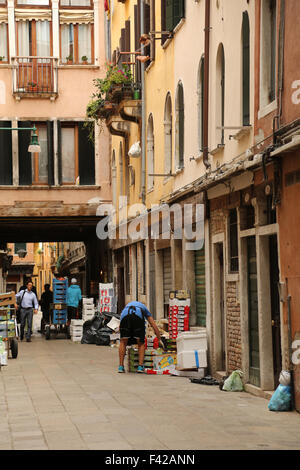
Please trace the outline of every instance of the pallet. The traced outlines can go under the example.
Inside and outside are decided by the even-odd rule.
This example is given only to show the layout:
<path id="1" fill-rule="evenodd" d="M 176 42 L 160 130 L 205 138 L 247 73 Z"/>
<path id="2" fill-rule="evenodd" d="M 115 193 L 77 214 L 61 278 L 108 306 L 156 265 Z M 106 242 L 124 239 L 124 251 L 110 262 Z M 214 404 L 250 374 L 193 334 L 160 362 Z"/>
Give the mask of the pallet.
<path id="1" fill-rule="evenodd" d="M 6 293 L 0 294 L 0 306 L 4 306 L 15 305 L 16 301 L 15 293 L 13 292 L 8 292 L 10 293 Z"/>

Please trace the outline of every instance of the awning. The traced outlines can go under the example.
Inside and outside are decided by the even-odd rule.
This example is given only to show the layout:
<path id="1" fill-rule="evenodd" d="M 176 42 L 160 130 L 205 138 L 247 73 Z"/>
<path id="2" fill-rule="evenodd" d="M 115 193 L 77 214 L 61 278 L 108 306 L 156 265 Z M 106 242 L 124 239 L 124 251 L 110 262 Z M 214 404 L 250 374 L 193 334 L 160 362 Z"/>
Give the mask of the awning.
<path id="1" fill-rule="evenodd" d="M 24 9 L 15 9 L 15 17 L 16 21 L 38 20 L 41 21 L 51 21 L 52 17 L 52 11 L 50 10 Z"/>
<path id="2" fill-rule="evenodd" d="M 6 9 L 0 9 L 0 23 L 8 23 L 8 14 Z"/>
<path id="3" fill-rule="evenodd" d="M 59 18 L 60 24 L 76 24 L 93 23 L 94 21 L 94 13 L 93 11 L 81 10 L 60 10 L 59 13 Z"/>

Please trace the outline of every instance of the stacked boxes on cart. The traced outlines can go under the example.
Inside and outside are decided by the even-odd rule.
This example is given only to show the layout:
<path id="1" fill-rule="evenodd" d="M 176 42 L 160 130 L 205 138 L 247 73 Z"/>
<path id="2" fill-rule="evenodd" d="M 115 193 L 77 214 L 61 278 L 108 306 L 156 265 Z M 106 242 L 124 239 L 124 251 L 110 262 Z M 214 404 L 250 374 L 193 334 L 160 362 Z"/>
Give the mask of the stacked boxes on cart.
<path id="1" fill-rule="evenodd" d="M 90 320 L 94 317 L 95 313 L 94 299 L 92 298 L 83 298 L 82 301 L 82 318 L 83 322 Z"/>
<path id="2" fill-rule="evenodd" d="M 11 309 L 8 307 L 0 307 L 0 337 L 4 338 L 13 337 L 15 336 L 15 324 L 14 320 L 11 320 Z"/>
<path id="3" fill-rule="evenodd" d="M 76 319 L 72 319 L 71 321 L 70 330 L 71 340 L 74 342 L 81 342 L 82 337 L 83 333 L 83 326 L 84 320 Z"/>
<path id="4" fill-rule="evenodd" d="M 53 324 L 67 324 L 67 306 L 66 301 L 68 285 L 68 279 L 62 280 L 53 279 L 53 321 L 52 319 Z"/>
<path id="5" fill-rule="evenodd" d="M 176 339 L 178 335 L 182 332 L 189 330 L 190 302 L 189 294 L 185 291 L 177 291 L 173 292 L 170 292 L 169 309 L 169 334 L 171 339 Z"/>

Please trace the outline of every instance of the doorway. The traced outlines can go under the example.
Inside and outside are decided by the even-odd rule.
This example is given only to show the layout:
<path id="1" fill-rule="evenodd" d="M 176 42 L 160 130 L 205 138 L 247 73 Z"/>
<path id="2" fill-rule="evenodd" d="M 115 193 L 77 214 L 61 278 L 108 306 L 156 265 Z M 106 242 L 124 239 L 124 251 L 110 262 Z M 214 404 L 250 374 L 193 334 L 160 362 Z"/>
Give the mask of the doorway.
<path id="1" fill-rule="evenodd" d="M 279 277 L 278 254 L 278 249 L 277 236 L 273 235 L 269 237 L 269 249 L 270 271 L 270 283 L 271 305 L 272 332 L 273 352 L 274 376 L 274 383 L 276 389 L 279 383 L 279 377 L 282 367 L 281 342 L 281 334 L 280 311 L 280 301 L 278 289 Z"/>
<path id="2" fill-rule="evenodd" d="M 258 297 L 257 274 L 256 238 L 254 236 L 247 239 L 247 244 L 248 288 L 248 311 L 249 333 L 249 382 L 255 386 L 260 387 L 260 369 L 259 346 L 259 331 L 258 308 Z"/>
<path id="3" fill-rule="evenodd" d="M 224 299 L 225 301 L 224 284 L 224 250 L 223 243 L 214 243 L 214 302 L 213 300 L 215 318 L 214 323 L 215 323 L 216 339 L 216 366 L 218 371 L 227 371 L 226 362 L 226 325 L 225 306 Z"/>

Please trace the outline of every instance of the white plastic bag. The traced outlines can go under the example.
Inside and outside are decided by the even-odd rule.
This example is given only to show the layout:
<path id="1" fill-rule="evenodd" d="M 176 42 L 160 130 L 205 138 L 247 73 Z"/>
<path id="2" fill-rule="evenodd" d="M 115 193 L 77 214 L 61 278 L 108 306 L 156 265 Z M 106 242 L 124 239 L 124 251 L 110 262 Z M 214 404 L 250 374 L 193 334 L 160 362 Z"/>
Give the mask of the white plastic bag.
<path id="1" fill-rule="evenodd" d="M 131 146 L 131 147 L 128 153 L 129 156 L 135 158 L 140 157 L 141 153 L 140 141 L 139 141 L 135 143 Z"/>
<path id="2" fill-rule="evenodd" d="M 243 372 L 239 370 L 235 370 L 237 371 L 233 371 L 231 375 L 226 379 L 223 386 L 223 390 L 226 391 L 234 391 L 232 392 L 239 391 L 243 391 L 244 389 L 243 384 L 241 378 L 243 376 Z"/>
<path id="3" fill-rule="evenodd" d="M 1 366 L 7 366 L 7 351 L 5 351 L 1 353 L 0 356 Z"/>
<path id="4" fill-rule="evenodd" d="M 291 377 L 290 372 L 286 370 L 282 370 L 280 374 L 279 383 L 284 386 L 289 386 L 291 382 Z"/>

